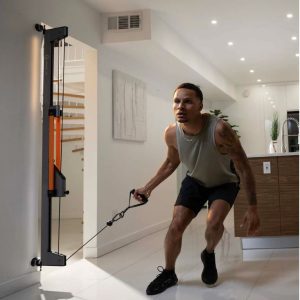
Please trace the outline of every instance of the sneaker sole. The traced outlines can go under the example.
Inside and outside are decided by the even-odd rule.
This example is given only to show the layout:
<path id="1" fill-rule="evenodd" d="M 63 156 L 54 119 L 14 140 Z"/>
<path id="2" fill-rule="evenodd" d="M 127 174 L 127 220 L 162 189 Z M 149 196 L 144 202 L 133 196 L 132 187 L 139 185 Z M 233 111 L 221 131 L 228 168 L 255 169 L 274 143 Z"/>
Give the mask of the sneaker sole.
<path id="1" fill-rule="evenodd" d="M 216 281 L 216 282 L 212 284 L 208 284 L 202 281 L 206 287 L 211 288 L 213 288 L 217 286 L 218 285 L 218 281 Z"/>
<path id="2" fill-rule="evenodd" d="M 178 285 L 178 282 L 176 282 L 176 283 L 171 285 L 167 287 L 161 291 L 154 293 L 148 293 L 146 290 L 146 294 L 149 295 L 156 295 L 162 293 L 167 290 L 167 289 L 172 287 Z"/>

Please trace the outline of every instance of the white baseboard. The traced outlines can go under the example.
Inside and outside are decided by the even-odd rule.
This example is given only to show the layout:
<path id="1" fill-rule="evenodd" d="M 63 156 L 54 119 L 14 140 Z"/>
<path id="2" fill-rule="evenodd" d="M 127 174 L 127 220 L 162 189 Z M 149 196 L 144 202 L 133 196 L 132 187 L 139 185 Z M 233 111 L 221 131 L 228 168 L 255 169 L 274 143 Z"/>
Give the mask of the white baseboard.
<path id="1" fill-rule="evenodd" d="M 28 287 L 38 283 L 40 282 L 40 272 L 36 271 L 28 273 L 27 273 L 18 277 L 0 284 L 0 298 L 4 297 L 17 292 Z"/>
<path id="2" fill-rule="evenodd" d="M 171 220 L 168 220 L 149 226 L 139 231 L 134 232 L 115 240 L 111 241 L 100 247 L 96 248 L 86 248 L 84 251 L 84 257 L 87 258 L 95 258 L 106 254 L 119 248 L 138 240 L 145 237 L 146 236 L 156 232 L 164 229 L 169 226 Z"/>
<path id="3" fill-rule="evenodd" d="M 299 236 L 277 236 L 275 237 L 257 237 L 241 238 L 242 249 L 244 250 L 255 249 L 272 249 L 293 248 L 298 248 L 299 246 Z"/>

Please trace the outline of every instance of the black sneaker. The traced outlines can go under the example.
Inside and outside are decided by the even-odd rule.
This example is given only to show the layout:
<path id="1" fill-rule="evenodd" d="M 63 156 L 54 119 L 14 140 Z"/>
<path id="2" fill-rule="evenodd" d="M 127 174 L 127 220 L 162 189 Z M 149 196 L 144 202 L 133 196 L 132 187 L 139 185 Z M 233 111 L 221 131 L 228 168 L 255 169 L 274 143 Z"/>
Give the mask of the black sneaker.
<path id="1" fill-rule="evenodd" d="M 201 254 L 201 259 L 204 265 L 204 268 L 202 274 L 202 280 L 205 284 L 214 286 L 213 285 L 217 282 L 218 277 L 218 273 L 216 268 L 215 259 L 215 255 L 213 251 L 213 253 L 209 253 L 204 249 Z"/>
<path id="2" fill-rule="evenodd" d="M 157 269 L 160 273 L 148 286 L 146 290 L 147 295 L 154 295 L 160 293 L 164 291 L 168 288 L 177 284 L 178 280 L 178 279 L 174 271 L 170 271 L 165 269 L 161 266 L 157 267 Z"/>

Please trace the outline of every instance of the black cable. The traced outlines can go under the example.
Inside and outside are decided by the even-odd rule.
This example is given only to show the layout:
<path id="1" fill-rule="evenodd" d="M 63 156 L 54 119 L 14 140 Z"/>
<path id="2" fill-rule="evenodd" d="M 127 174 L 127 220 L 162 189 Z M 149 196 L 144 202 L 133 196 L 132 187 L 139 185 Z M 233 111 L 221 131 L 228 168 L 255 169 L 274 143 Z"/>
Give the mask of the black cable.
<path id="1" fill-rule="evenodd" d="M 60 59 L 59 55 L 60 51 L 60 42 L 58 42 L 57 45 L 57 58 L 58 56 L 57 63 L 57 98 L 57 105 L 59 105 L 60 99 L 60 87 L 59 78 L 60 74 L 59 73 Z M 61 253 L 59 252 L 60 248 L 60 213 L 61 203 L 61 199 L 59 196 L 59 200 L 58 217 L 58 251 L 56 252 Z M 57 125 L 55 121 L 56 131 L 56 135 L 57 133 Z"/>
<path id="2" fill-rule="evenodd" d="M 58 42 L 57 47 L 58 51 L 57 68 L 57 105 L 59 105 L 60 101 L 60 88 L 59 69 L 60 63 L 59 52 L 60 42 Z"/>
<path id="3" fill-rule="evenodd" d="M 63 129 L 63 124 L 64 118 L 63 114 L 64 106 L 64 84 L 65 80 L 64 82 L 65 66 L 65 39 L 62 41 L 64 41 L 63 54 L 63 68 L 62 85 L 62 107 L 61 112 L 62 110 L 61 117 L 61 132 Z M 61 133 L 61 163 L 62 161 L 62 138 L 63 138 Z M 61 166 L 60 167 L 61 169 Z"/>
<path id="4" fill-rule="evenodd" d="M 65 38 L 63 41 L 63 59 L 62 87 L 62 97 L 61 102 L 62 106 L 61 115 L 61 128 L 60 126 L 61 136 L 60 145 L 61 145 L 60 149 L 61 153 L 60 154 L 61 158 L 60 160 L 60 164 L 58 167 L 61 172 L 62 164 L 62 138 L 63 120 L 63 116 L 64 96 L 64 81 L 65 61 Z M 59 252 L 60 248 L 60 237 L 61 217 L 61 197 L 59 197 L 59 201 L 58 224 L 58 253 L 61 253 Z M 58 96 L 59 98 L 59 88 L 60 84 L 59 79 L 59 67 L 60 63 L 59 58 L 60 47 L 58 47 Z M 61 46 L 62 45 L 62 41 L 60 41 L 59 46 Z M 60 100 L 58 99 L 58 106 Z"/>
<path id="5" fill-rule="evenodd" d="M 68 260 L 73 256 L 86 245 L 92 240 L 105 229 L 113 225 L 113 223 L 123 218 L 127 210 L 128 210 L 131 208 L 137 207 L 145 204 L 148 202 L 148 198 L 146 198 L 146 196 L 140 194 L 138 195 L 142 197 L 142 202 L 138 204 L 134 205 L 130 205 L 131 195 L 134 194 L 135 190 L 131 190 L 129 194 L 129 202 L 128 206 L 124 210 L 119 213 L 116 214 L 111 220 L 107 222 L 105 226 L 101 229 L 92 237 L 69 256 L 66 260 Z"/>
<path id="6" fill-rule="evenodd" d="M 59 207 L 58 218 L 59 216 L 58 221 L 58 253 L 61 253 L 59 252 L 60 248 L 60 219 L 61 203 L 61 197 L 59 197 Z"/>
<path id="7" fill-rule="evenodd" d="M 107 227 L 110 225 L 107 225 L 105 226 L 99 231 L 91 238 L 84 244 L 73 253 L 65 260 L 68 260 L 73 256 L 86 245 L 92 240 L 99 234 Z"/>

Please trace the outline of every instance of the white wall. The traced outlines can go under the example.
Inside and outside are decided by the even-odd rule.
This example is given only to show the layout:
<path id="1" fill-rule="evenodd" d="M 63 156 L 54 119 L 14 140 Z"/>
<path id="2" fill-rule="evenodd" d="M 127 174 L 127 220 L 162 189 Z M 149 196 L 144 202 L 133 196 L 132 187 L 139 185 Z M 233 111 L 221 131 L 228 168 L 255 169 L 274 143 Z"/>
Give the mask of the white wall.
<path id="1" fill-rule="evenodd" d="M 39 68 L 39 46 L 40 42 L 38 36 L 32 29 L 25 17 L 13 11 L 8 12 L 1 4 L 0 15 L 1 24 L 0 29 L 1 41 L 0 62 L 1 66 L 0 77 L 0 134 L 1 138 L 0 173 L 1 206 L 0 213 L 0 234 L 1 238 L 0 249 L 1 256 L 0 261 L 0 297 L 12 291 L 14 283 L 21 287 L 38 281 L 38 275 L 30 265 L 30 260 L 36 255 L 37 237 L 37 218 L 41 171 L 38 162 L 41 158 L 41 153 L 39 145 L 41 141 L 40 137 L 41 127 L 39 100 L 39 73 L 34 73 L 34 70 Z"/>
<path id="2" fill-rule="evenodd" d="M 299 110 L 299 87 L 298 83 L 285 83 L 279 84 L 268 85 L 264 87 L 260 85 L 250 86 L 242 86 L 238 88 L 238 101 L 235 103 L 214 102 L 212 106 L 216 109 L 220 108 L 223 112 L 229 116 L 230 123 L 238 125 L 241 137 L 242 144 L 245 150 L 248 155 L 257 154 L 263 154 L 268 153 L 268 150 L 271 139 L 270 134 L 271 123 L 273 114 L 276 110 L 279 113 L 280 127 L 287 116 L 287 110 Z M 280 136 L 278 139 L 279 150 L 281 146 Z M 272 100 L 274 104 L 271 103 Z"/>
<path id="3" fill-rule="evenodd" d="M 90 49 L 85 52 L 85 111 L 85 118 L 84 122 L 85 128 L 84 153 L 85 154 L 84 159 L 84 206 L 83 210 L 84 216 L 83 240 L 86 241 L 97 232 L 98 225 L 100 221 L 97 213 L 99 189 L 98 188 L 98 158 L 99 154 L 98 129 L 98 99 L 97 95 L 99 90 L 98 85 L 98 76 L 97 76 L 99 67 L 98 58 L 98 53 L 94 49 Z M 93 248 L 97 248 L 97 240 L 95 239 L 87 246 Z"/>
<path id="4" fill-rule="evenodd" d="M 292 85 L 287 85 L 286 88 L 285 92 L 286 92 L 286 107 L 288 111 L 299 110 L 299 84 L 290 84 Z"/>
<path id="5" fill-rule="evenodd" d="M 173 121 L 172 106 L 172 91 L 165 90 L 163 84 L 155 81 L 155 74 L 149 73 L 131 59 L 108 48 L 103 46 L 100 51 L 99 57 L 100 65 L 100 105 L 98 109 L 99 135 L 99 158 L 98 172 L 99 200 L 98 213 L 100 220 L 100 224 L 105 225 L 105 222 L 111 219 L 113 214 L 126 208 L 128 201 L 128 194 L 131 189 L 141 187 L 154 175 L 166 156 L 166 149 L 163 137 L 164 129 Z M 126 217 L 104 232 L 98 240 L 98 254 L 102 254 L 114 248 L 119 247 L 146 234 L 160 229 L 168 225 L 172 214 L 173 204 L 176 198 L 176 175 L 174 174 L 164 183 L 154 191 L 149 202 L 146 206 L 128 211 Z M 146 82 L 147 88 L 147 139 L 144 143 L 115 140 L 112 137 L 112 69 L 117 69 Z M 170 98 L 164 98 L 162 94 L 168 94 Z M 87 255 L 94 253 L 86 251 Z"/>
<path id="6" fill-rule="evenodd" d="M 0 29 L 1 41 L 0 62 L 1 66 L 0 75 L 0 134 L 1 138 L 0 175 L 1 204 L 0 215 L 0 234 L 1 238 L 0 251 L 0 297 L 39 281 L 39 273 L 30 266 L 31 259 L 39 254 L 38 235 L 38 202 L 40 198 L 41 174 L 41 123 L 39 91 L 41 34 L 35 31 L 34 24 L 40 22 L 44 22 L 54 27 L 64 25 L 69 26 L 71 35 L 95 47 L 99 47 L 100 39 L 100 19 L 97 13 L 78 0 L 53 1 L 41 0 L 1 0 L 0 19 Z"/>

